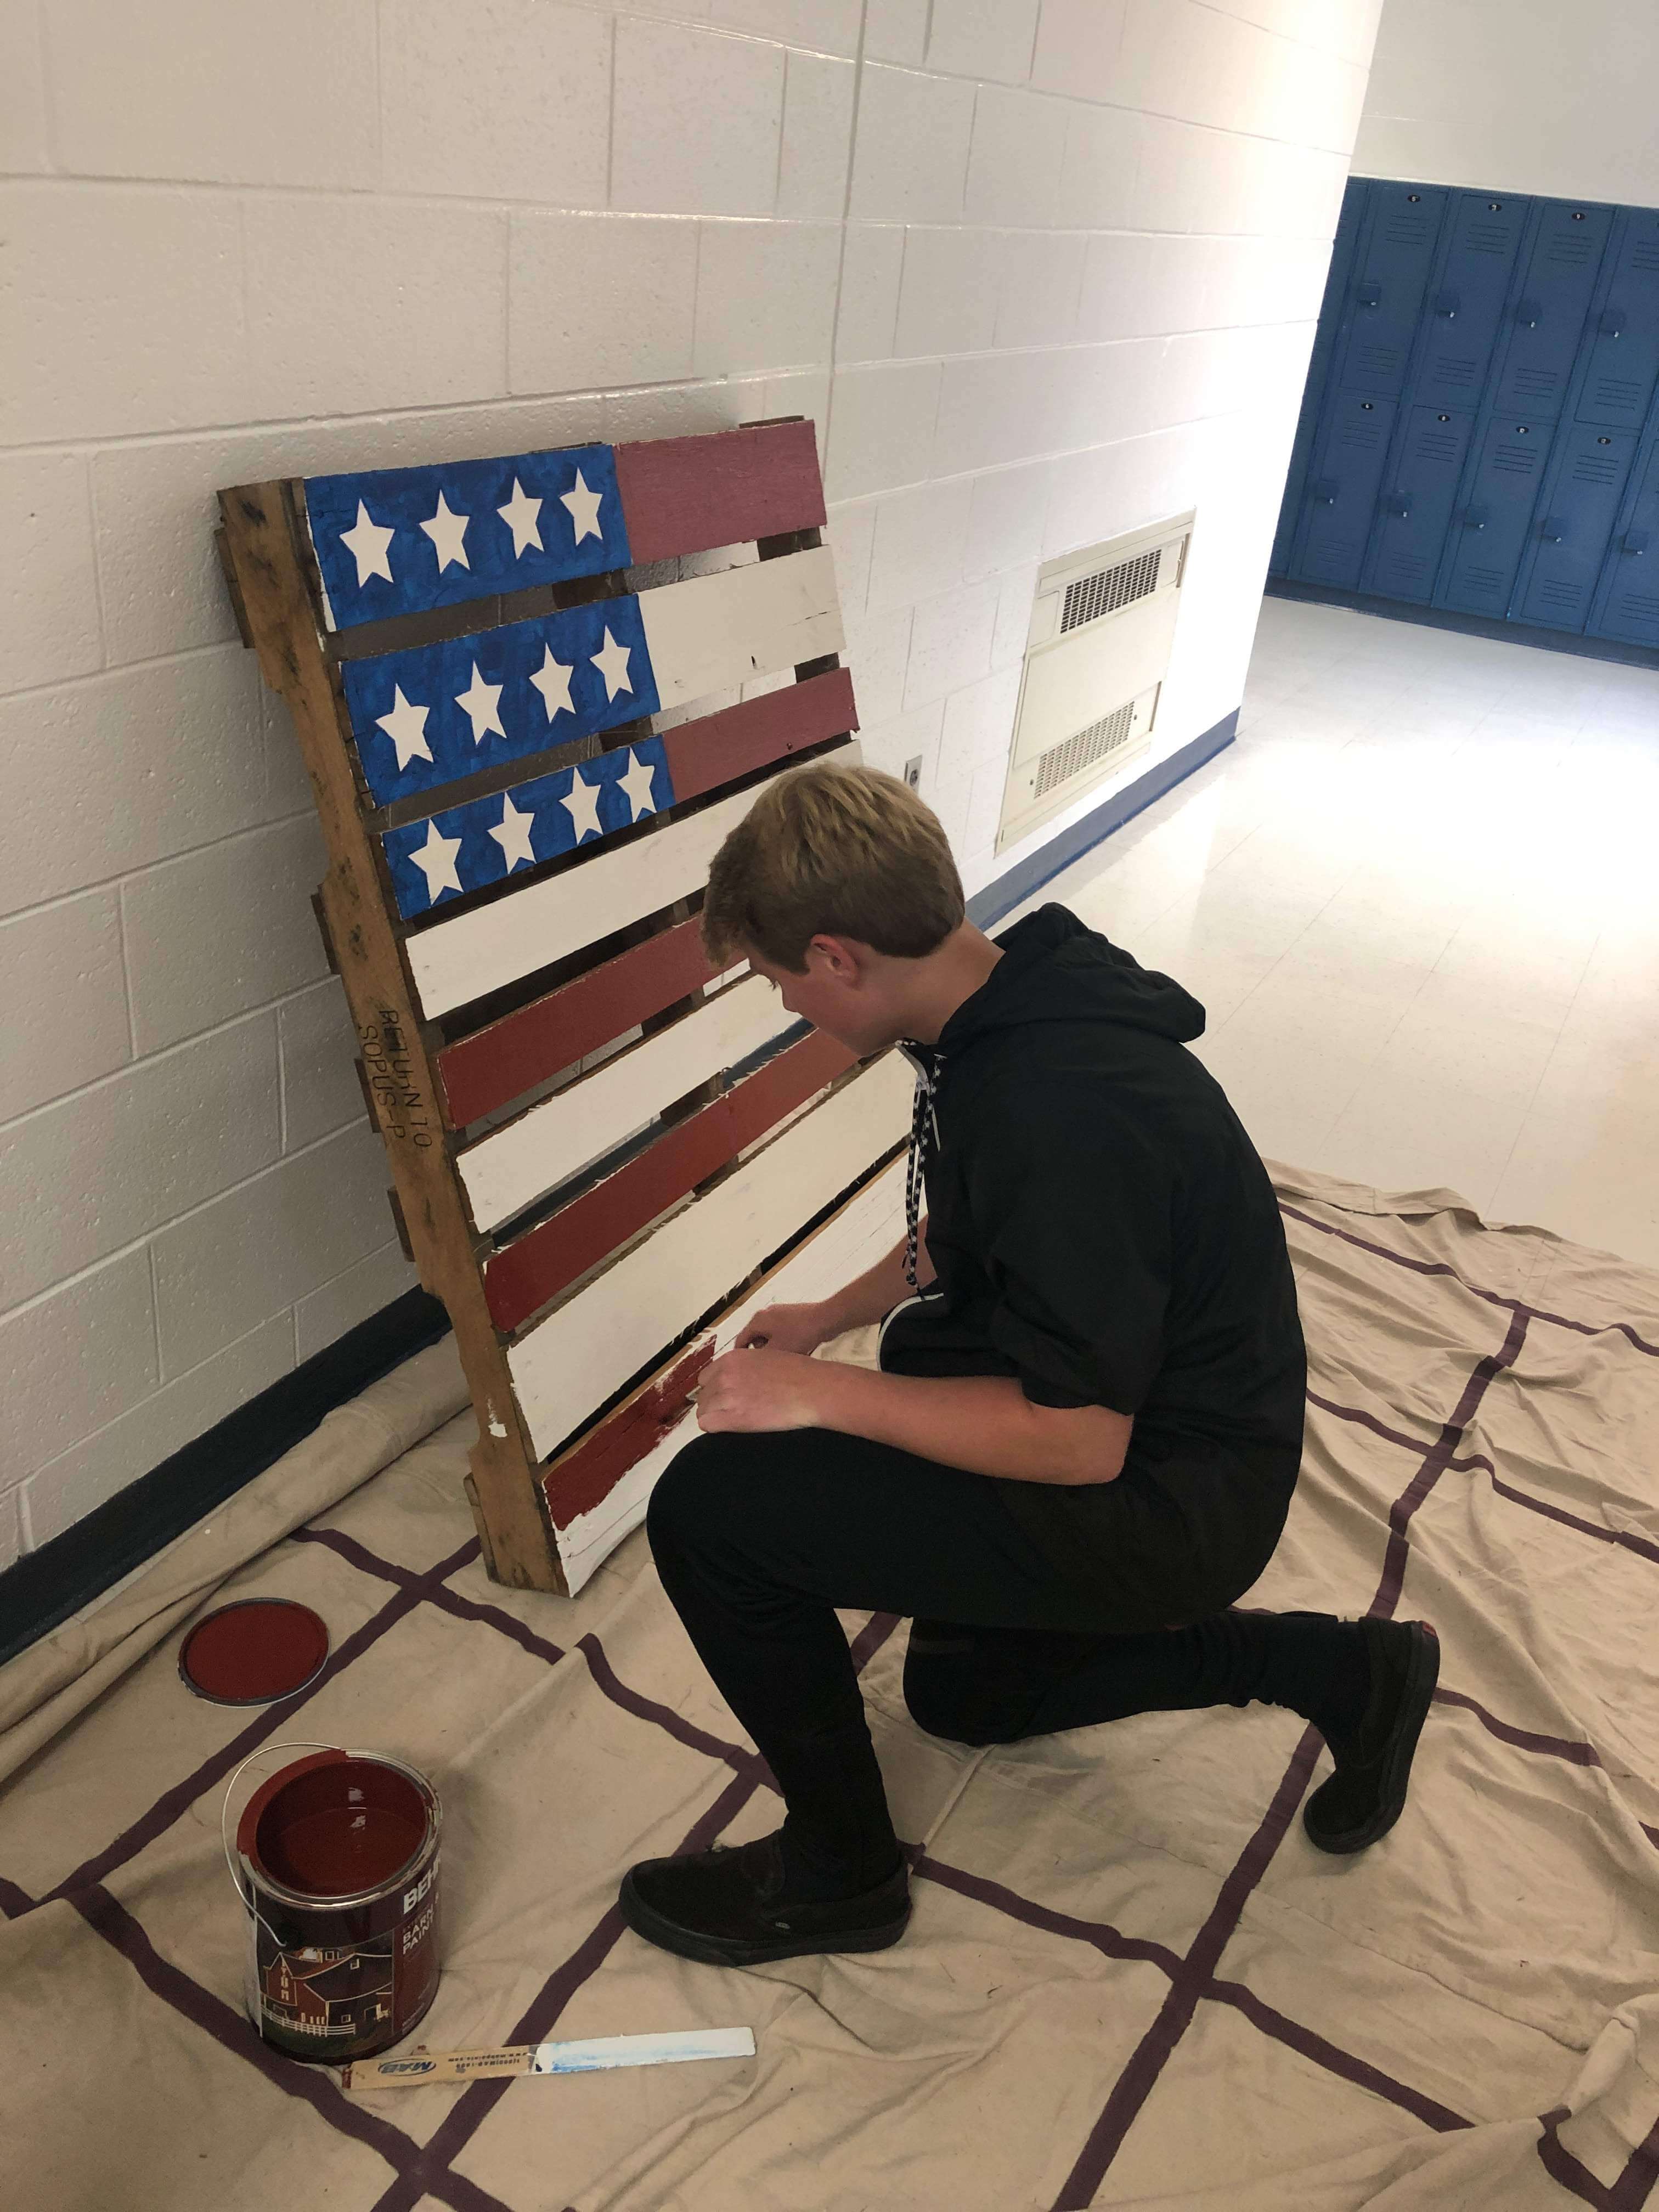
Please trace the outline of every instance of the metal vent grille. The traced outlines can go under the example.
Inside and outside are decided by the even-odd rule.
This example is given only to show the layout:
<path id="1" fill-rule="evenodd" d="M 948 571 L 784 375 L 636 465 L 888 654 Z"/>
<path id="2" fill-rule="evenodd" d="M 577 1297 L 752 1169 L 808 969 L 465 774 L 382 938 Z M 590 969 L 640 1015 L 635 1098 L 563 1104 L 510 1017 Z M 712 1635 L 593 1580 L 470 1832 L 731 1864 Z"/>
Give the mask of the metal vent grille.
<path id="1" fill-rule="evenodd" d="M 1038 759 L 1033 799 L 1037 799 L 1126 742 L 1131 732 L 1134 706 L 1133 701 L 1043 753 Z"/>
<path id="2" fill-rule="evenodd" d="M 1070 583 L 1065 592 L 1060 630 L 1061 635 L 1152 592 L 1157 588 L 1162 549 L 1156 548 L 1133 559 Z"/>

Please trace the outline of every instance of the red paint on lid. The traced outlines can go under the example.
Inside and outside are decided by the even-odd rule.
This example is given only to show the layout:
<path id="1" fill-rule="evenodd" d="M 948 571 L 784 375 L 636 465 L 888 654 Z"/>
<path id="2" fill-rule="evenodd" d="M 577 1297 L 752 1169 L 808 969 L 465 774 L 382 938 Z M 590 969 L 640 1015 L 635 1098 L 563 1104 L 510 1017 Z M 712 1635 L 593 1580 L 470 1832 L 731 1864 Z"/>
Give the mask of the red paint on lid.
<path id="1" fill-rule="evenodd" d="M 292 1694 L 313 1680 L 326 1661 L 330 1642 L 325 1624 L 314 1611 L 293 1601 L 264 1599 L 234 1601 L 208 1615 L 190 1631 L 179 1646 L 179 1671 L 187 1686 L 207 1700 L 228 1705 L 263 1704 Z"/>

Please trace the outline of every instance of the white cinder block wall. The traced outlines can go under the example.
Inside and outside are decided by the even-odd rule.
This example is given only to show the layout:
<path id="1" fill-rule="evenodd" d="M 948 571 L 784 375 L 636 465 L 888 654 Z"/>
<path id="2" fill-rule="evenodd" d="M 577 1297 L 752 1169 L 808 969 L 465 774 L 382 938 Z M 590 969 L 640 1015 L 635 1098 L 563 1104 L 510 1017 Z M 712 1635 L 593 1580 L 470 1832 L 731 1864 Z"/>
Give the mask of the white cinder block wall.
<path id="1" fill-rule="evenodd" d="M 895 769 L 915 753 L 973 890 L 987 883 L 1035 569 L 1042 559 L 1194 505 L 1200 517 L 1158 747 L 1180 747 L 1237 705 L 1372 39 L 1378 0 L 644 0 L 623 7 L 532 0 L 167 0 L 136 11 L 92 0 L 13 1 L 0 33 L 8 369 L 0 382 L 0 726 L 8 799 L 0 915 L 8 1016 L 0 1098 L 0 1562 L 51 1538 L 411 1283 L 389 1231 L 382 1154 L 362 1114 L 343 995 L 325 973 L 307 902 L 325 862 L 293 735 L 237 641 L 210 548 L 216 488 L 249 478 L 707 429 L 792 411 L 817 420 L 868 757 Z"/>

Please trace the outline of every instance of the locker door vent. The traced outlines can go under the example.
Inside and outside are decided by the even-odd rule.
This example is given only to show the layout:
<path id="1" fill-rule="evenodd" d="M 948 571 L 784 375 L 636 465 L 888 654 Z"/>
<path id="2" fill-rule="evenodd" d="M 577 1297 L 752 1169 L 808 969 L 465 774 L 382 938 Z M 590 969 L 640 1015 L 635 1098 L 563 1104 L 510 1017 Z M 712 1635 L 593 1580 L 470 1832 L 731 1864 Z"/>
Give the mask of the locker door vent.
<path id="1" fill-rule="evenodd" d="M 1034 798 L 1042 799 L 1060 784 L 1121 746 L 1131 736 L 1134 716 L 1133 701 L 1040 755 L 1036 764 Z"/>
<path id="2" fill-rule="evenodd" d="M 1062 635 L 1093 621 L 1158 589 L 1161 549 L 1155 550 L 1072 582 L 1066 589 L 1060 627 Z"/>

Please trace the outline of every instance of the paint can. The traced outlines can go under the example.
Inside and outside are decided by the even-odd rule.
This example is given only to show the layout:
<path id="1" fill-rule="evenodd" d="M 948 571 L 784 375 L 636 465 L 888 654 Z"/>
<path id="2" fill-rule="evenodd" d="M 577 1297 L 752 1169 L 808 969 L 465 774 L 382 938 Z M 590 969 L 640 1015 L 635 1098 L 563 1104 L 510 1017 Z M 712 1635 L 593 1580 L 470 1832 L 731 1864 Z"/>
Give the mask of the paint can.
<path id="1" fill-rule="evenodd" d="M 286 1743 L 268 1749 L 311 1751 L 265 1780 L 250 1798 L 237 1824 L 234 1859 L 228 1829 L 231 1793 L 248 1759 L 232 1776 L 222 1817 L 226 1858 L 248 1918 L 244 1993 L 246 2014 L 266 2043 L 295 2058 L 335 2063 L 379 2053 L 406 2035 L 429 2008 L 439 1981 L 438 1915 L 441 1807 L 434 1789 L 416 1769 L 385 1754 Z"/>

